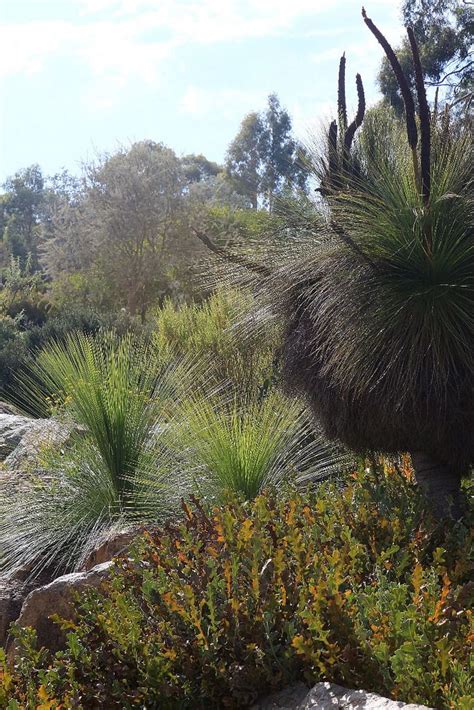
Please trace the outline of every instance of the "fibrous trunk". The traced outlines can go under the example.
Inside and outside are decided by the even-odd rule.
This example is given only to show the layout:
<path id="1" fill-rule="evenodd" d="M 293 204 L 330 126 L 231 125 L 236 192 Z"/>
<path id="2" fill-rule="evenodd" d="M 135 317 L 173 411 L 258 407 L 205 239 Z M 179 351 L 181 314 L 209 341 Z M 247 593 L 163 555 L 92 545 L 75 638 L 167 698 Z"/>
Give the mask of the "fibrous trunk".
<path id="1" fill-rule="evenodd" d="M 411 457 L 416 481 L 424 495 L 428 500 L 434 513 L 438 518 L 449 517 L 456 519 L 462 518 L 462 501 L 460 485 L 461 481 L 461 473 L 448 465 L 435 460 L 430 456 L 422 452 L 412 452 Z"/>

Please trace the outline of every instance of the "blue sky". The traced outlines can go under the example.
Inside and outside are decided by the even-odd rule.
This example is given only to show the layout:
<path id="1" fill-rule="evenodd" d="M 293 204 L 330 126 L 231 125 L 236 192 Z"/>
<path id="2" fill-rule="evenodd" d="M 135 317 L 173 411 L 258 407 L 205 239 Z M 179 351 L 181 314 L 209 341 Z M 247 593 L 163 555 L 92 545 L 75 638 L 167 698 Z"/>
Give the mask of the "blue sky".
<path id="1" fill-rule="evenodd" d="M 46 175 L 65 167 L 76 174 L 82 162 L 102 152 L 146 138 L 165 143 L 179 155 L 190 152 L 204 153 L 210 159 L 221 161 L 246 112 L 264 109 L 267 95 L 275 91 L 292 116 L 295 132 L 303 140 L 333 113 L 339 55 L 346 50 L 348 87 L 352 99 L 356 71 L 362 74 L 369 102 L 377 99 L 375 78 L 382 52 L 360 17 L 361 0 L 0 0 L 0 182 L 20 168 L 38 162 Z M 394 0 L 366 0 L 366 11 L 395 43 L 402 35 L 398 4 Z"/>

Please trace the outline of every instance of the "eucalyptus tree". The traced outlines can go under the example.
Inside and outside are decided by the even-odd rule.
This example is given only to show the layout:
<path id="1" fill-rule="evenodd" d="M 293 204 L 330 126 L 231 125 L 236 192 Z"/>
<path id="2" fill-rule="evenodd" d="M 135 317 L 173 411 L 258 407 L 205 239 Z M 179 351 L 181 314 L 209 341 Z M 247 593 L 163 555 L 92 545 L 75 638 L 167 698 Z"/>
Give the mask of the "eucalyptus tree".
<path id="1" fill-rule="evenodd" d="M 474 8 L 472 3 L 461 0 L 404 0 L 402 7 L 402 16 L 405 24 L 412 27 L 417 41 L 428 86 L 440 88 L 440 95 L 452 102 L 471 96 L 474 86 L 474 67 L 473 48 L 474 26 Z M 382 62 L 379 74 L 379 85 L 384 96 L 401 116 L 403 110 L 403 100 L 398 83 L 392 71 L 390 63 L 386 57 Z M 397 49 L 397 56 L 410 86 L 415 87 L 415 72 L 409 40 L 405 38 Z"/>
<path id="2" fill-rule="evenodd" d="M 5 192 L 0 199 L 0 229 L 5 250 L 6 262 L 11 257 L 20 259 L 23 267 L 28 262 L 33 271 L 38 269 L 38 247 L 40 239 L 42 221 L 46 199 L 45 181 L 39 165 L 34 164 L 10 176 L 4 184 Z"/>
<path id="3" fill-rule="evenodd" d="M 239 132 L 230 145 L 227 153 L 226 170 L 237 191 L 248 197 L 253 209 L 263 206 L 272 211 L 275 204 L 275 198 L 281 194 L 284 189 L 289 187 L 306 190 L 306 173 L 303 163 L 303 149 L 292 135 L 292 123 L 289 113 L 282 107 L 276 94 L 269 94 L 266 111 L 262 113 L 250 112 L 242 121 Z"/>

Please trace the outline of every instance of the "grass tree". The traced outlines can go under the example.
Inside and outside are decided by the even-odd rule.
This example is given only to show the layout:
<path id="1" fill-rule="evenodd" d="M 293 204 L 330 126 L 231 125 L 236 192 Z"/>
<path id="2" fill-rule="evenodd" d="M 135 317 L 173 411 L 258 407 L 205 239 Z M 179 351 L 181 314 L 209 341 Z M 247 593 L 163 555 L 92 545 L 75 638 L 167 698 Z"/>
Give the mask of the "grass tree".
<path id="1" fill-rule="evenodd" d="M 240 495 L 248 501 L 256 497 L 264 488 L 291 481 L 302 484 L 323 479 L 335 473 L 340 473 L 351 464 L 348 455 L 328 442 L 315 428 L 304 406 L 296 399 L 290 399 L 274 388 L 265 396 L 244 397 L 230 394 L 224 389 L 206 397 L 191 397 L 183 401 L 177 412 L 177 424 L 173 432 L 174 444 L 178 451 L 185 452 L 182 464 L 187 471 L 187 478 L 193 479 L 201 495 L 222 500 L 229 492 Z"/>
<path id="2" fill-rule="evenodd" d="M 323 153 L 313 154 L 311 167 L 320 184 L 320 197 L 313 205 L 314 216 L 300 248 L 294 244 L 282 260 L 278 250 L 264 254 L 265 261 L 242 265 L 254 272 L 261 292 L 281 316 L 285 326 L 282 353 L 284 379 L 289 388 L 305 395 L 328 436 L 356 451 L 411 452 L 417 481 L 437 513 L 460 514 L 460 482 L 474 460 L 474 272 L 472 154 L 471 138 L 465 127 L 451 125 L 448 111 L 439 116 L 429 110 L 417 46 L 411 28 L 407 28 L 416 75 L 416 98 L 388 41 L 363 11 L 365 23 L 383 47 L 397 79 L 405 105 L 405 120 L 401 123 L 387 110 L 366 112 L 362 79 L 357 75 L 358 110 L 352 122 L 348 122 L 345 89 L 345 56 L 339 68 L 338 119 L 331 124 Z M 263 262 L 268 270 L 272 257 L 275 263 L 266 276 L 258 272 Z M 227 255 L 227 262 L 234 271 L 236 257 Z M 307 236 L 313 230 L 312 245 Z"/>
<path id="3" fill-rule="evenodd" d="M 162 441 L 164 426 L 193 377 L 193 366 L 187 361 L 174 362 L 162 359 L 154 347 L 129 335 L 119 338 L 112 333 L 93 337 L 81 334 L 70 335 L 64 343 L 52 343 L 39 353 L 29 377 L 25 375 L 22 383 L 32 403 L 42 408 L 44 390 L 53 393 L 54 406 L 81 427 L 64 452 L 46 451 L 41 462 L 42 472 L 35 471 L 15 485 L 5 481 L 0 488 L 0 547 L 3 567 L 10 568 L 29 566 L 35 573 L 44 568 L 69 569 L 80 563 L 104 533 L 133 523 L 160 519 L 179 499 L 179 493 L 184 491 L 183 480 L 175 478 L 174 459 Z M 147 487 L 153 490 L 151 498 L 146 492 Z"/>

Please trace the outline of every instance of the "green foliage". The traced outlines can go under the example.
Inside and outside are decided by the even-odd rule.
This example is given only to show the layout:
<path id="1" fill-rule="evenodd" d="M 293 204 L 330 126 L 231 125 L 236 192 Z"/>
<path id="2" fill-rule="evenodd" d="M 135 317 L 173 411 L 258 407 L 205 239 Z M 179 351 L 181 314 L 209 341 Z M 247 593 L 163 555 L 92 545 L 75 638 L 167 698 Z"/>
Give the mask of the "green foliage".
<path id="1" fill-rule="evenodd" d="M 0 295 L 0 312 L 13 318 L 17 318 L 23 328 L 40 325 L 44 323 L 47 318 L 51 305 L 46 294 L 46 288 L 40 274 L 32 272 L 32 260 L 28 257 L 23 266 L 19 257 L 12 256 L 8 265 L 3 271 Z"/>
<path id="2" fill-rule="evenodd" d="M 33 291 L 24 296 L 17 294 L 13 300 L 6 293 L 0 292 L 0 302 L 13 303 L 15 307 L 12 312 L 17 311 L 17 306 L 27 299 L 27 307 L 14 317 L 5 314 L 0 316 L 0 396 L 7 401 L 13 401 L 32 416 L 44 416 L 44 407 L 35 407 L 33 403 L 23 397 L 17 383 L 24 372 L 34 360 L 38 350 L 51 342 L 64 342 L 68 335 L 77 331 L 91 336 L 101 331 L 114 330 L 119 336 L 129 332 L 142 336 L 146 335 L 147 329 L 138 319 L 130 316 L 124 311 L 116 312 L 102 312 L 90 306 L 72 305 L 64 305 L 59 308 L 46 299 L 43 293 Z"/>
<path id="3" fill-rule="evenodd" d="M 471 568 L 465 552 L 470 542 L 469 527 L 434 528 L 422 513 L 412 487 L 398 468 L 386 466 L 375 475 L 362 472 L 351 476 L 342 491 L 325 484 L 312 493 L 293 492 L 283 499 L 265 493 L 250 504 L 232 502 L 208 512 L 197 501 L 184 505 L 185 520 L 145 535 L 130 556 L 117 562 L 117 574 L 101 591 L 88 593 L 80 602 L 78 619 L 70 625 L 67 648 L 54 656 L 35 649 L 32 633 L 23 630 L 15 670 L 3 663 L 3 698 L 33 709 L 41 702 L 48 708 L 151 707 L 248 707 L 259 697 L 301 678 L 309 683 L 328 680 L 439 708 L 470 708 L 473 700 L 469 682 Z"/>
<path id="4" fill-rule="evenodd" d="M 195 387 L 204 383 L 208 388 L 228 383 L 233 391 L 238 391 L 243 396 L 247 393 L 254 396 L 261 387 L 268 387 L 274 374 L 274 353 L 276 342 L 276 328 L 268 325 L 255 338 L 241 337 L 238 326 L 253 302 L 252 296 L 244 291 L 227 291 L 221 290 L 200 304 L 185 304 L 177 306 L 168 300 L 154 313 L 153 324 L 157 347 L 161 351 L 167 350 L 205 361 L 206 366 L 196 371 Z"/>
<path id="5" fill-rule="evenodd" d="M 23 364 L 28 352 L 28 338 L 26 333 L 20 330 L 18 320 L 1 314 L 0 319 L 0 392 L 4 393 L 13 383 L 15 371 Z"/>
<path id="6" fill-rule="evenodd" d="M 8 256 L 20 260 L 24 265 L 29 259 L 34 270 L 38 270 L 38 248 L 41 230 L 41 221 L 44 216 L 46 197 L 44 180 L 40 166 L 36 164 L 18 172 L 7 180 L 4 186 L 6 190 L 0 203 L 0 225 L 1 235 Z"/>
<path id="7" fill-rule="evenodd" d="M 253 209 L 262 204 L 272 211 L 277 197 L 288 187 L 305 190 L 307 177 L 301 158 L 302 149 L 291 135 L 292 124 L 289 114 L 280 104 L 276 94 L 270 94 L 268 98 L 267 110 L 261 114 L 253 112 L 244 117 L 239 132 L 230 145 L 227 153 L 226 168 L 228 176 L 236 190 L 248 198 Z"/>
<path id="8" fill-rule="evenodd" d="M 102 534 L 115 526 L 125 526 L 133 520 L 156 519 L 172 507 L 169 485 L 171 463 L 161 445 L 159 424 L 163 425 L 170 416 L 170 411 L 193 376 L 189 363 L 164 361 L 153 347 L 129 334 L 119 338 L 112 332 L 93 337 L 79 333 L 67 337 L 65 343 L 52 343 L 39 353 L 29 376 L 24 373 L 22 383 L 33 407 L 48 406 L 57 410 L 73 428 L 72 438 L 65 452 L 44 451 L 39 470 L 27 475 L 19 488 L 6 482 L 0 488 L 0 546 L 3 566 L 8 569 L 29 564 L 37 571 L 50 565 L 60 570 L 74 568 Z M 175 500 L 180 496 L 180 482 L 176 477 L 172 486 Z M 44 400 L 44 390 L 53 393 L 48 401 Z"/>
<path id="9" fill-rule="evenodd" d="M 223 238 L 231 243 L 235 240 L 247 241 L 264 239 L 280 231 L 284 227 L 284 223 L 276 214 L 271 214 L 264 210 L 242 209 L 233 209 L 227 206 L 217 206 L 209 209 L 206 221 L 206 230 L 218 240 Z"/>
<path id="10" fill-rule="evenodd" d="M 27 357 L 30 344 L 29 332 L 31 328 L 41 328 L 48 317 L 51 305 L 45 294 L 45 287 L 40 275 L 31 271 L 31 259 L 27 257 L 23 265 L 19 257 L 11 257 L 9 263 L 3 270 L 0 291 L 0 391 L 4 392 L 12 383 L 14 379 L 14 374 L 23 364 Z"/>
<path id="11" fill-rule="evenodd" d="M 469 4 L 458 0 L 405 0 L 402 6 L 403 24 L 412 27 L 419 45 L 423 70 L 432 85 L 440 86 L 442 95 L 447 95 L 450 100 L 472 91 L 473 85 L 472 60 L 472 43 L 474 20 L 474 13 Z M 379 84 L 383 95 L 401 115 L 403 108 L 403 103 L 397 83 L 387 60 L 383 59 L 379 74 Z M 410 84 L 414 87 L 414 67 L 408 40 L 404 39 L 400 47 L 396 49 L 397 56 Z"/>
<path id="12" fill-rule="evenodd" d="M 232 397 L 221 391 L 211 396 L 196 396 L 185 399 L 179 407 L 176 418 L 176 440 L 174 445 L 186 452 L 186 464 L 199 488 L 200 494 L 210 494 L 222 500 L 229 492 L 242 495 L 245 500 L 252 500 L 266 487 L 294 479 L 300 482 L 326 477 L 339 471 L 344 465 L 349 466 L 349 458 L 328 444 L 315 428 L 301 402 L 290 399 L 274 388 L 267 394 L 251 399 Z"/>

